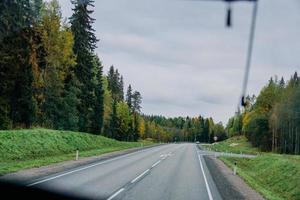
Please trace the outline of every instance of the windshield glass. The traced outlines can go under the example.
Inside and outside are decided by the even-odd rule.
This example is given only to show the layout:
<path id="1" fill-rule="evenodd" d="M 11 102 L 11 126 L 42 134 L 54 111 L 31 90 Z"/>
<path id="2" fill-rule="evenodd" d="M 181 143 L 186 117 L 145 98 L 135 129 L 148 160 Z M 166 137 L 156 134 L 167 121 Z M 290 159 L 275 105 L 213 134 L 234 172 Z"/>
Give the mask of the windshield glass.
<path id="1" fill-rule="evenodd" d="M 108 199 L 300 199 L 300 83 L 299 68 L 300 2 L 296 0 L 157 0 L 150 1 L 128 0 L 0 0 L 0 172 L 3 190 L 14 196 L 19 187 L 30 195 L 41 194 L 45 198 L 49 195 L 61 195 L 65 198 Z M 10 183 L 18 186 L 6 190 Z"/>

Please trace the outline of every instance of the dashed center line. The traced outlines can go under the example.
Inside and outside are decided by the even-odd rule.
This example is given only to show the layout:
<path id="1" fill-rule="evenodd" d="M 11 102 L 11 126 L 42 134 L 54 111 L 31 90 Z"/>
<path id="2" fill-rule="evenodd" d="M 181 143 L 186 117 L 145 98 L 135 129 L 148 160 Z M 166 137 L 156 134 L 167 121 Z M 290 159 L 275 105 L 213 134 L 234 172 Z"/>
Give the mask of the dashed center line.
<path id="1" fill-rule="evenodd" d="M 155 167 L 162 161 L 168 157 L 170 157 L 173 153 L 174 152 L 170 152 L 167 154 L 161 154 L 160 157 L 163 157 L 161 159 L 154 163 L 151 167 L 152 168 L 150 168 L 146 170 L 135 178 L 128 184 L 127 184 L 120 189 L 108 198 L 107 200 L 111 200 L 113 199 L 126 189 L 126 188 L 130 186 L 129 185 L 133 184 L 143 177 Z"/>
<path id="2" fill-rule="evenodd" d="M 151 170 L 149 169 L 148 169 L 141 174 L 131 181 L 131 183 L 134 183 L 142 177 Z"/>
<path id="3" fill-rule="evenodd" d="M 107 200 L 111 200 L 117 196 L 118 195 L 126 189 L 122 188 L 117 191 L 117 192 L 110 196 Z"/>
<path id="4" fill-rule="evenodd" d="M 151 166 L 151 168 L 153 168 L 161 162 L 161 160 L 158 161 Z"/>

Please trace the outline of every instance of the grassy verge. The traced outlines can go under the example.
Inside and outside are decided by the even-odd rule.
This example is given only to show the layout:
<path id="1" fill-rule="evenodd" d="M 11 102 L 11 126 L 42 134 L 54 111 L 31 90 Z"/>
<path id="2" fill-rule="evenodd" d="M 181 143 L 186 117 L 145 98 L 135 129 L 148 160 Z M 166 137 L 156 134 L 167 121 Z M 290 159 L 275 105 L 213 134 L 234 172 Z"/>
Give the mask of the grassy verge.
<path id="1" fill-rule="evenodd" d="M 75 157 L 75 153 L 76 149 L 79 149 L 81 157 L 85 157 L 104 154 L 105 153 L 137 147 L 150 145 L 154 143 L 144 141 L 136 142 L 121 142 L 101 136 L 97 136 L 89 134 L 69 131 L 59 131 L 43 129 L 27 129 L 25 130 L 20 130 L 0 131 L 0 175 L 9 173 L 24 169 L 43 166 L 67 160 L 73 160 Z"/>
<path id="2" fill-rule="evenodd" d="M 273 154 L 269 153 L 266 153 L 253 159 L 245 158 L 221 157 L 221 160 L 227 165 L 233 169 L 234 162 L 237 162 L 238 170 L 238 174 L 252 187 L 257 191 L 263 195 L 266 199 L 275 200 L 300 200 L 300 156 L 284 155 Z"/>
<path id="3" fill-rule="evenodd" d="M 221 142 L 215 143 L 211 145 L 203 145 L 203 147 L 209 150 L 221 152 L 242 153 L 249 154 L 256 154 L 260 151 L 259 150 L 258 148 L 253 148 L 249 142 L 248 142 L 246 137 L 242 136 L 236 136 L 238 137 L 233 137 Z"/>
<path id="4" fill-rule="evenodd" d="M 275 154 L 271 153 L 260 153 L 260 155 L 255 158 L 245 158 L 223 157 L 220 158 L 226 165 L 233 169 L 234 164 L 236 161 L 238 168 L 238 175 L 244 179 L 250 186 L 258 192 L 263 195 L 264 198 L 271 200 L 300 200 L 300 156 Z M 211 145 L 204 146 L 207 149 L 218 151 L 238 153 L 256 154 L 260 151 L 256 148 L 253 148 L 244 136 L 239 136 Z"/>

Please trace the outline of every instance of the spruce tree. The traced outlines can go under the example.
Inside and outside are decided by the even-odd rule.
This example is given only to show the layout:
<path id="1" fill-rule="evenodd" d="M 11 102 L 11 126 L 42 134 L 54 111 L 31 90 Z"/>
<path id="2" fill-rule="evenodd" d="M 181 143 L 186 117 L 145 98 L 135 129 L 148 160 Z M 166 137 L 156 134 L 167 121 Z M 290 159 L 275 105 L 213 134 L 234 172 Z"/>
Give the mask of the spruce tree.
<path id="1" fill-rule="evenodd" d="M 137 91 L 135 91 L 132 96 L 132 102 L 133 118 L 134 118 L 133 121 L 134 124 L 133 129 L 133 137 L 134 141 L 137 141 L 139 137 L 139 120 L 138 116 L 141 110 L 141 105 L 142 99 L 141 94 Z"/>
<path id="2" fill-rule="evenodd" d="M 0 109 L 1 115 L 3 112 L 6 117 L 9 111 L 10 120 L 4 119 L 5 123 L 9 122 L 16 126 L 22 126 L 29 127 L 34 123 L 36 114 L 36 103 L 33 97 L 33 92 L 32 85 L 34 78 L 32 69 L 37 65 L 36 58 L 37 40 L 38 38 L 36 32 L 33 27 L 33 16 L 31 4 L 29 0 L 21 0 L 19 1 L 0 1 L 0 7 L 6 8 L 6 10 L 1 10 L 0 15 L 0 45 L 1 64 L 0 77 L 3 84 L 0 89 L 4 89 L 4 99 L 0 101 L 1 104 L 4 104 L 4 109 Z"/>
<path id="3" fill-rule="evenodd" d="M 94 111 L 94 115 L 92 121 L 92 125 L 93 125 L 92 129 L 93 133 L 98 134 L 100 134 L 103 125 L 104 105 L 104 98 L 103 79 L 103 68 L 101 63 L 98 57 L 96 55 L 95 57 L 96 73 L 97 73 L 96 77 L 95 90 L 95 94 Z"/>
<path id="4" fill-rule="evenodd" d="M 94 20 L 90 15 L 94 12 L 90 8 L 94 6 L 94 0 L 71 0 L 72 4 L 74 5 L 73 12 L 74 12 L 70 20 L 71 24 L 71 28 L 74 35 L 74 44 L 73 48 L 74 52 L 77 57 L 77 65 L 75 68 L 75 74 L 81 85 L 80 90 L 81 92 L 79 97 L 81 102 L 79 106 L 79 131 L 89 131 L 93 132 L 93 117 L 95 116 L 93 108 L 94 108 L 95 97 L 94 93 L 95 87 L 94 81 L 96 76 L 95 72 L 94 55 L 93 51 L 96 47 L 97 39 L 95 35 L 95 31 L 92 27 Z"/>
<path id="5" fill-rule="evenodd" d="M 39 21 L 41 18 L 41 13 L 43 6 L 43 0 L 33 0 L 33 16 L 34 14 L 35 21 Z M 56 0 L 53 1 L 57 2 L 58 5 L 58 1 Z"/>
<path id="6" fill-rule="evenodd" d="M 130 84 L 129 84 L 126 95 L 126 102 L 128 106 L 130 113 L 133 114 L 132 101 L 132 88 Z M 131 139 L 133 134 L 135 130 L 134 129 L 134 120 L 131 120 L 130 126 L 129 129 L 130 130 L 128 135 L 127 140 L 128 142 Z"/>
<path id="7" fill-rule="evenodd" d="M 280 88 L 284 88 L 285 86 L 285 82 L 283 77 L 282 77 L 279 83 Z"/>
<path id="8" fill-rule="evenodd" d="M 78 129 L 79 113 L 77 107 L 79 105 L 80 101 L 78 98 L 78 94 L 80 93 L 79 86 L 79 82 L 74 74 L 75 73 L 71 70 L 70 70 L 67 75 L 65 81 L 65 89 L 63 95 L 64 111 L 61 120 L 60 124 L 61 123 L 64 130 L 70 130 L 77 131 Z"/>
<path id="9" fill-rule="evenodd" d="M 127 91 L 126 97 L 126 101 L 131 112 L 132 112 L 132 88 L 130 84 L 129 85 Z"/>
<path id="10" fill-rule="evenodd" d="M 112 98 L 118 102 L 123 101 L 124 99 L 124 93 L 123 89 L 124 87 L 123 78 L 120 74 L 117 69 L 115 71 L 114 66 L 111 66 L 108 73 L 107 77 L 108 81 L 108 88 L 111 92 L 112 94 Z"/>
<path id="11" fill-rule="evenodd" d="M 70 19 L 72 32 L 74 33 L 75 42 L 74 43 L 74 51 L 77 56 L 79 53 L 87 51 L 92 52 L 96 49 L 98 40 L 94 34 L 95 30 L 92 27 L 93 22 L 94 24 L 95 19 L 94 19 L 90 16 L 94 11 L 88 8 L 94 7 L 94 1 L 92 0 L 72 0 L 71 2 L 74 6 L 73 10 L 73 14 L 71 18 Z"/>
<path id="12" fill-rule="evenodd" d="M 116 139 L 117 135 L 118 128 L 118 124 L 117 109 L 117 101 L 115 100 L 113 100 L 112 107 L 112 111 L 110 119 L 111 119 L 110 122 L 110 132 L 109 136 Z"/>
<path id="13" fill-rule="evenodd" d="M 34 18 L 33 13 L 33 11 L 30 0 L 1 0 L 0 3 L 0 41 L 5 37 L 10 36 L 13 34 L 21 32 L 22 29 L 29 28 L 32 24 Z"/>
<path id="14" fill-rule="evenodd" d="M 210 127 L 209 123 L 209 119 L 205 119 L 204 121 L 203 134 L 203 138 L 204 142 L 209 142 L 209 127 L 210 129 L 209 125 Z"/>
<path id="15" fill-rule="evenodd" d="M 114 66 L 112 66 L 114 65 L 110 66 L 109 71 L 107 76 L 108 84 L 108 90 L 110 90 L 111 92 L 115 89 L 112 88 L 114 88 L 113 83 L 114 85 L 114 75 L 115 71 L 114 70 Z"/>
<path id="16" fill-rule="evenodd" d="M 33 96 L 34 94 L 32 86 L 34 80 L 33 71 L 32 71 L 35 59 L 32 59 L 31 55 L 34 48 L 34 38 L 31 36 L 34 35 L 33 30 L 26 28 L 20 34 L 15 41 L 16 47 L 15 51 L 17 51 L 15 56 L 20 56 L 21 59 L 16 62 L 15 70 L 17 70 L 16 74 L 14 77 L 15 81 L 12 89 L 10 106 L 11 108 L 11 115 L 14 126 L 21 126 L 25 125 L 26 128 L 29 128 L 34 122 L 36 118 L 36 102 Z"/>
<path id="17" fill-rule="evenodd" d="M 119 88 L 119 97 L 120 101 L 124 101 L 124 85 L 123 76 L 120 77 L 119 86 L 118 84 Z"/>
<path id="18" fill-rule="evenodd" d="M 134 113 L 139 113 L 141 110 L 142 97 L 140 93 L 141 92 L 135 91 L 132 95 L 132 108 Z"/>

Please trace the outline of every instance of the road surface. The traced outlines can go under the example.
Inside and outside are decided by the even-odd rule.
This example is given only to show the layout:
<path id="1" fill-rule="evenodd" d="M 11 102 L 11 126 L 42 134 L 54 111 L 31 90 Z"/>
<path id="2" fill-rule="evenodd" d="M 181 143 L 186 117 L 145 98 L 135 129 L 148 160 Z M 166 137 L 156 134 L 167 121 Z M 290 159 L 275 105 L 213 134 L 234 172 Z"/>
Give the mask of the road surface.
<path id="1" fill-rule="evenodd" d="M 32 182 L 28 183 L 28 187 L 36 187 L 63 193 L 66 194 L 78 195 L 80 197 L 87 197 L 93 199 L 122 199 L 127 200 L 131 199 L 156 200 L 183 200 L 187 199 L 192 200 L 220 200 L 221 196 L 217 189 L 207 168 L 201 153 L 195 144 L 169 144 L 146 149 L 107 160 L 83 166 L 36 180 Z"/>

